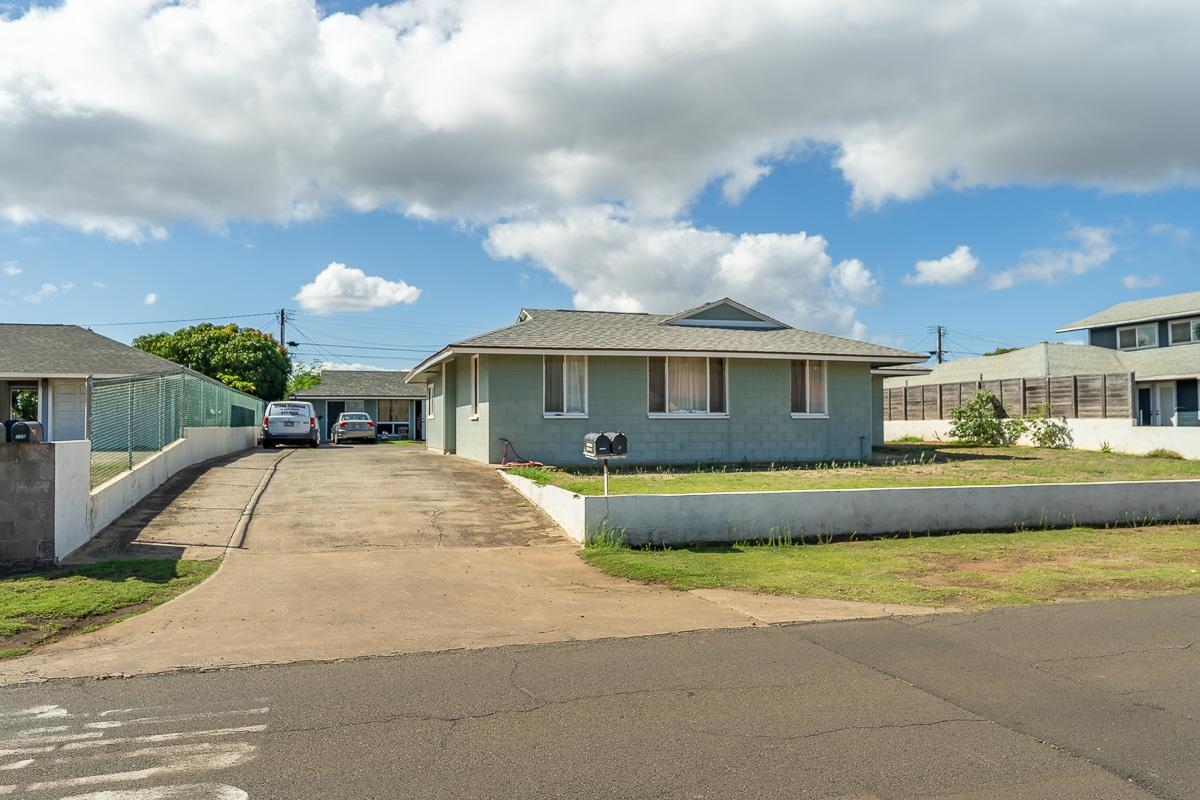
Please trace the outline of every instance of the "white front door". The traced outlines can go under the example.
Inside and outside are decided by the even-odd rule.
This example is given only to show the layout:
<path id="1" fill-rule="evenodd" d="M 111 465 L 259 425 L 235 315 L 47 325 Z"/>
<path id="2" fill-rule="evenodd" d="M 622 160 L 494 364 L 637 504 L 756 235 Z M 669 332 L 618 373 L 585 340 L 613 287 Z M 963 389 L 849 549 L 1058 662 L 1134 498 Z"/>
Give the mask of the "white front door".
<path id="1" fill-rule="evenodd" d="M 1151 424 L 1159 426 L 1176 426 L 1175 416 L 1176 412 L 1176 385 L 1172 382 L 1155 384 L 1152 394 L 1152 411 Z"/>

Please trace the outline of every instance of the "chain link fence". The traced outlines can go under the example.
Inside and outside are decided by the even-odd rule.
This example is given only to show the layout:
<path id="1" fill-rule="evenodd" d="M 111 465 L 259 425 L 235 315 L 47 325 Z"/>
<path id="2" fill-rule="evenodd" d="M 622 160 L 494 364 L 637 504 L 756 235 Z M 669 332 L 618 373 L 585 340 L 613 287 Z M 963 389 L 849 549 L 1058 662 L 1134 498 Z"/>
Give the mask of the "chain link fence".
<path id="1" fill-rule="evenodd" d="M 265 409 L 265 402 L 190 370 L 182 370 L 154 374 L 90 380 L 88 437 L 91 441 L 91 484 L 94 488 L 151 457 L 182 436 L 184 427 L 251 427 L 261 419 Z"/>

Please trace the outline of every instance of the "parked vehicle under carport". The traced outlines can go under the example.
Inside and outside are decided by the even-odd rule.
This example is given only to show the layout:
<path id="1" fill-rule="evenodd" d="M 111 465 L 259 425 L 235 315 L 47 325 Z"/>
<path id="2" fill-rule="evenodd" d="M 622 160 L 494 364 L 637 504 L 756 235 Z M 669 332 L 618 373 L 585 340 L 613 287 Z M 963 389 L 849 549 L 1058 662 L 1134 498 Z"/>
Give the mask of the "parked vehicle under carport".
<path id="1" fill-rule="evenodd" d="M 331 429 L 331 440 L 334 445 L 339 444 L 345 441 L 365 441 L 371 443 L 376 441 L 377 430 L 374 422 L 369 415 L 363 412 L 343 412 Z"/>

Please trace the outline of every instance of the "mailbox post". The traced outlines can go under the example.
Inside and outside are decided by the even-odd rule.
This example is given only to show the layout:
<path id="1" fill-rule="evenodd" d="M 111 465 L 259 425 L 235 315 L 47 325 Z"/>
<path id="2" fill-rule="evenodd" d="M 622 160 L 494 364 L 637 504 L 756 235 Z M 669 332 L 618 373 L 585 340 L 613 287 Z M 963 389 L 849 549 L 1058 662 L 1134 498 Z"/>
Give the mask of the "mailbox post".
<path id="1" fill-rule="evenodd" d="M 583 456 L 592 460 L 601 460 L 603 467 L 603 488 L 605 497 L 609 496 L 609 475 L 608 462 L 610 458 L 625 458 L 628 453 L 627 437 L 623 433 L 617 432 L 586 433 L 584 440 Z"/>

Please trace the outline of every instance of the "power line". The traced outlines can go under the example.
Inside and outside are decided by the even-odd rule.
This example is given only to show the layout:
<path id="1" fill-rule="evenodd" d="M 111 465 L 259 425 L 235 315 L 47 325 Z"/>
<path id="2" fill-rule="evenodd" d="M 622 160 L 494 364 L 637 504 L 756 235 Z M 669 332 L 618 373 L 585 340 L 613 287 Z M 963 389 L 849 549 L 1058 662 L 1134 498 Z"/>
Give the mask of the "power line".
<path id="1" fill-rule="evenodd" d="M 299 342 L 298 344 L 302 346 L 321 347 L 328 347 L 338 349 L 381 351 L 419 353 L 427 353 L 436 352 L 442 346 L 414 347 L 365 346 L 360 346 L 345 344 L 335 344 L 308 342 Z"/>
<path id="2" fill-rule="evenodd" d="M 277 317 L 277 312 L 266 312 L 255 314 L 231 315 L 217 315 L 200 318 L 165 320 L 103 323 L 91 323 L 81 326 L 86 328 L 143 325 L 172 324 L 181 323 L 254 318 L 261 317 Z"/>
<path id="3" fill-rule="evenodd" d="M 336 356 L 325 351 L 320 347 L 316 345 L 310 345 L 326 358 L 339 360 L 344 364 L 350 363 L 343 360 L 341 356 Z M 307 333 L 296 325 L 293 319 L 293 328 L 307 338 L 311 339 L 312 337 Z"/>

